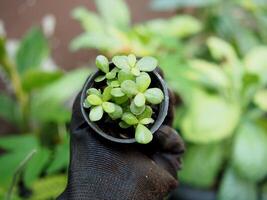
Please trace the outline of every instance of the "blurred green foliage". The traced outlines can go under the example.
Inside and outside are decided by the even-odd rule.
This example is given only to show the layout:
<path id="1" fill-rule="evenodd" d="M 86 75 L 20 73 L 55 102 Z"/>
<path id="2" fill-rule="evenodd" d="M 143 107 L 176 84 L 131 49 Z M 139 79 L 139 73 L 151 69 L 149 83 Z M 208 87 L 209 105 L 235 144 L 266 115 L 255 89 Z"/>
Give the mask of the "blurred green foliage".
<path id="1" fill-rule="evenodd" d="M 64 189 L 66 182 L 66 175 L 60 175 L 67 170 L 69 159 L 69 139 L 67 134 L 66 125 L 70 119 L 71 111 L 70 106 L 74 96 L 81 88 L 83 83 L 90 72 L 89 69 L 82 68 L 68 72 L 65 72 L 58 68 L 51 70 L 44 67 L 50 52 L 48 39 L 39 28 L 31 28 L 21 40 L 14 56 L 8 54 L 7 44 L 8 40 L 4 37 L 0 37 L 0 65 L 1 75 L 8 86 L 6 91 L 0 92 L 0 117 L 8 123 L 12 124 L 17 131 L 9 136 L 0 137 L 0 147 L 3 152 L 0 157 L 0 196 L 8 198 L 16 199 L 17 194 L 21 189 L 21 187 L 16 187 L 18 182 L 23 182 L 24 187 L 31 189 L 33 195 L 31 199 L 48 199 L 55 198 Z M 25 159 L 32 151 L 36 152 L 26 162 Z M 6 191 L 16 191 L 14 193 Z M 46 178 L 39 179 L 41 176 Z"/>
<path id="2" fill-rule="evenodd" d="M 194 1 L 172 0 L 152 0 L 152 8 L 160 10 L 173 9 L 177 10 L 177 14 L 173 17 L 165 19 L 155 19 L 137 24 L 129 25 L 129 12 L 123 1 L 113 0 L 109 2 L 105 1 L 104 7 L 116 3 L 117 12 L 127 16 L 124 22 L 111 16 L 114 10 L 106 10 L 104 15 L 101 2 L 96 4 L 99 14 L 89 11 L 82 7 L 76 8 L 73 13 L 73 17 L 79 21 L 84 29 L 83 33 L 72 41 L 71 48 L 77 50 L 82 48 L 95 49 L 108 56 L 132 53 L 142 56 L 148 54 L 157 57 L 170 87 L 178 94 L 182 101 L 177 107 L 175 126 L 180 132 L 187 144 L 187 151 L 184 157 L 184 168 L 179 174 L 182 183 L 204 189 L 217 189 L 219 200 L 252 200 L 257 199 L 259 189 L 266 179 L 267 175 L 267 136 L 266 115 L 267 83 L 266 79 L 267 69 L 266 21 L 267 17 L 266 3 L 262 1 L 230 1 L 212 0 Z M 107 14 L 113 19 L 112 23 L 106 19 Z"/>

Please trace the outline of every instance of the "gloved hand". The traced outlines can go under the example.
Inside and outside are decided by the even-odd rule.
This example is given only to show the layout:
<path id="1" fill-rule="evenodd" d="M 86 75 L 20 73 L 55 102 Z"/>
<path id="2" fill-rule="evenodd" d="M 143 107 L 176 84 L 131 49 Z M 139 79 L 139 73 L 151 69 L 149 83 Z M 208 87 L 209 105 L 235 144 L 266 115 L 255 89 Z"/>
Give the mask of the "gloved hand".
<path id="1" fill-rule="evenodd" d="M 68 183 L 66 189 L 58 198 L 60 200 L 127 200 L 155 200 L 162 199 L 167 196 L 170 191 L 176 187 L 178 183 L 176 179 L 177 170 L 180 169 L 180 158 L 184 150 L 184 143 L 176 131 L 171 128 L 173 113 L 173 99 L 171 96 L 168 115 L 164 123 L 160 128 L 153 136 L 153 141 L 149 144 L 144 145 L 136 144 L 120 144 L 108 141 L 93 131 L 86 122 L 83 117 L 80 108 L 80 93 L 74 101 L 72 118 L 70 126 L 71 137 L 70 164 L 68 174 Z"/>

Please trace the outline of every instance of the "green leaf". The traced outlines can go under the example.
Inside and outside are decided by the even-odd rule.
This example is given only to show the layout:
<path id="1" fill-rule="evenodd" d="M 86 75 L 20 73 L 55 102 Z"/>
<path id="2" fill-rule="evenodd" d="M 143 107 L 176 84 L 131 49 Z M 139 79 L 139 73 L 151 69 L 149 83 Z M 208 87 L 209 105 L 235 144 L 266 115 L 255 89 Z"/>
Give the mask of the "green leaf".
<path id="1" fill-rule="evenodd" d="M 96 95 L 100 97 L 101 97 L 101 91 L 95 88 L 89 88 L 86 92 L 87 95 L 95 94 Z"/>
<path id="2" fill-rule="evenodd" d="M 109 115 L 111 118 L 111 119 L 115 120 L 120 118 L 122 116 L 123 112 L 122 108 L 119 106 L 115 104 L 114 103 L 115 107 L 115 111 L 111 113 L 109 113 Z"/>
<path id="3" fill-rule="evenodd" d="M 137 67 L 141 70 L 139 71 L 144 71 L 148 72 L 152 71 L 157 67 L 158 63 L 157 59 L 156 59 L 153 57 L 147 56 L 142 58 L 137 62 L 136 67 Z"/>
<path id="4" fill-rule="evenodd" d="M 103 109 L 106 113 L 111 113 L 115 112 L 115 104 L 113 103 L 108 102 L 104 102 L 102 105 Z"/>
<path id="5" fill-rule="evenodd" d="M 0 171 L 1 177 L 0 182 L 0 186 L 7 188 L 10 184 L 13 176 L 18 166 L 21 162 L 33 149 L 37 149 L 38 147 L 38 143 L 37 139 L 32 135 L 30 135 L 26 134 L 28 135 L 18 136 L 13 136 L 1 137 L 0 142 L 0 147 L 8 152 L 5 153 L 0 156 L 0 163 L 5 163 L 1 165 L 0 166 Z"/>
<path id="6" fill-rule="evenodd" d="M 112 61 L 115 65 L 117 67 L 120 69 L 125 70 L 130 70 L 130 66 L 129 65 L 127 56 L 114 56 L 112 59 Z"/>
<path id="7" fill-rule="evenodd" d="M 147 144 L 152 141 L 153 137 L 152 134 L 148 128 L 141 124 L 138 124 L 135 132 L 135 138 L 138 143 L 143 144 Z"/>
<path id="8" fill-rule="evenodd" d="M 213 37 L 211 37 L 207 40 L 207 44 L 211 53 L 214 58 L 214 59 L 221 60 L 225 59 L 230 62 L 236 62 L 237 58 L 237 56 L 234 49 L 230 44 L 219 38 Z"/>
<path id="9" fill-rule="evenodd" d="M 144 125 L 150 124 L 155 122 L 154 121 L 152 118 L 145 118 L 141 120 L 140 119 L 140 123 Z"/>
<path id="10" fill-rule="evenodd" d="M 116 68 L 114 68 L 109 72 L 106 74 L 106 78 L 109 79 L 114 79 L 116 77 L 117 73 L 119 70 L 119 69 L 115 67 Z"/>
<path id="11" fill-rule="evenodd" d="M 62 71 L 44 71 L 35 69 L 33 70 L 29 70 L 23 74 L 22 79 L 22 83 L 23 89 L 27 91 L 32 91 L 30 90 L 41 88 L 48 85 L 62 77 L 63 73 Z"/>
<path id="12" fill-rule="evenodd" d="M 114 88 L 115 87 L 119 87 L 120 85 L 119 81 L 115 80 L 114 80 L 110 82 L 110 86 Z"/>
<path id="13" fill-rule="evenodd" d="M 95 0 L 95 2 L 97 6 L 97 8 L 100 13 L 102 17 L 109 26 L 114 26 L 117 28 L 123 29 L 127 29 L 129 27 L 130 23 L 130 14 L 128 8 L 126 4 L 123 0 Z"/>
<path id="14" fill-rule="evenodd" d="M 28 199 L 33 200 L 40 200 L 55 199 L 63 192 L 66 187 L 67 183 L 67 176 L 65 175 L 58 175 L 54 176 L 51 176 L 43 178 L 35 182 L 34 183 L 32 187 L 32 196 Z"/>
<path id="15" fill-rule="evenodd" d="M 86 108 L 90 108 L 92 106 L 90 104 L 87 100 L 86 98 L 83 103 L 83 107 Z"/>
<path id="16" fill-rule="evenodd" d="M 0 36 L 0 64 L 1 62 L 4 58 L 6 55 L 6 42 L 5 38 L 4 38 Z"/>
<path id="17" fill-rule="evenodd" d="M 111 93 L 112 87 L 111 86 L 107 86 L 104 90 L 103 92 L 102 99 L 104 102 L 107 101 L 108 101 L 112 98 Z"/>
<path id="18" fill-rule="evenodd" d="M 260 46 L 255 48 L 254 48 L 250 51 L 248 53 L 245 57 L 244 59 L 244 63 L 247 71 L 250 73 L 258 75 L 260 78 L 262 83 L 267 83 L 267 47 L 265 46 Z"/>
<path id="19" fill-rule="evenodd" d="M 108 73 L 109 71 L 109 63 L 108 59 L 104 56 L 102 55 L 98 55 L 96 58 L 96 65 L 98 68 L 99 69 L 105 73 Z"/>
<path id="20" fill-rule="evenodd" d="M 129 56 L 128 54 L 128 62 L 131 68 L 132 67 L 133 68 L 135 66 L 136 62 L 136 56 L 134 54 L 130 54 Z"/>
<path id="21" fill-rule="evenodd" d="M 34 69 L 39 68 L 43 60 L 48 57 L 49 51 L 48 41 L 47 40 L 41 30 L 37 28 L 33 28 L 26 34 L 22 40 L 18 50 L 17 52 L 16 59 L 17 67 L 18 71 L 22 74 L 29 70 L 30 69 Z"/>
<path id="22" fill-rule="evenodd" d="M 158 88 L 151 88 L 147 90 L 146 91 L 144 94 L 146 98 L 147 101 L 152 104 L 158 104 L 162 102 L 164 98 L 163 92 Z"/>
<path id="23" fill-rule="evenodd" d="M 132 125 L 130 125 L 123 121 L 121 121 L 120 123 L 119 121 L 119 126 L 124 129 L 128 128 Z"/>
<path id="24" fill-rule="evenodd" d="M 140 106 L 142 107 L 137 107 L 133 101 L 132 101 L 130 105 L 130 109 L 133 114 L 135 115 L 139 115 L 143 113 L 146 107 L 144 106 L 146 105 Z"/>
<path id="25" fill-rule="evenodd" d="M 89 115 L 90 120 L 93 121 L 98 121 L 102 118 L 103 114 L 103 110 L 102 106 L 98 106 L 91 108 Z"/>
<path id="26" fill-rule="evenodd" d="M 135 82 L 131 80 L 126 80 L 121 83 L 121 88 L 124 93 L 128 95 L 136 95 L 138 93 L 137 86 Z"/>
<path id="27" fill-rule="evenodd" d="M 119 97 L 115 97 L 111 98 L 113 99 L 115 103 L 120 105 L 124 103 L 128 100 L 128 98 L 125 94 L 124 96 Z"/>
<path id="28" fill-rule="evenodd" d="M 257 200 L 257 189 L 255 184 L 247 180 L 243 179 L 236 174 L 233 169 L 228 169 L 224 175 L 222 182 L 220 186 L 218 197 L 218 200 Z"/>
<path id="29" fill-rule="evenodd" d="M 49 166 L 48 167 L 46 172 L 49 174 L 50 174 L 58 172 L 63 169 L 67 169 L 69 162 L 69 141 L 67 138 L 64 142 L 56 146 L 55 153 L 54 151 L 53 159 Z"/>
<path id="30" fill-rule="evenodd" d="M 24 182 L 29 188 L 35 180 L 40 176 L 44 169 L 50 158 L 50 152 L 48 149 L 44 148 L 39 148 L 38 147 L 36 155 L 35 153 L 33 157 L 27 164 L 27 166 L 24 172 L 23 177 Z"/>
<path id="31" fill-rule="evenodd" d="M 240 115 L 240 107 L 239 102 L 232 102 L 218 95 L 210 94 L 201 90 L 195 90 L 191 92 L 191 100 L 186 108 L 186 112 L 183 116 L 181 123 L 181 127 L 184 138 L 188 141 L 196 143 L 209 143 L 222 140 L 229 137 L 233 134 L 236 127 L 239 121 Z"/>
<path id="32" fill-rule="evenodd" d="M 210 144 L 206 145 L 189 145 L 183 158 L 183 170 L 179 174 L 180 179 L 184 184 L 188 184 L 195 187 L 208 188 L 212 187 L 215 183 L 219 172 L 223 163 L 224 159 L 224 154 L 225 150 L 223 144 Z"/>
<path id="33" fill-rule="evenodd" d="M 123 97 L 125 95 L 121 88 L 113 88 L 111 91 L 111 95 L 115 97 Z"/>
<path id="34" fill-rule="evenodd" d="M 87 97 L 87 101 L 92 105 L 101 105 L 102 103 L 102 101 L 100 97 L 94 94 L 92 94 Z"/>
<path id="35" fill-rule="evenodd" d="M 135 67 L 133 68 L 131 68 L 131 73 L 135 76 L 139 76 L 140 75 L 140 71 L 139 68 Z"/>
<path id="36" fill-rule="evenodd" d="M 73 18 L 74 18 L 77 20 L 79 20 L 82 26 L 85 30 L 85 31 L 90 32 L 103 33 L 105 28 L 103 24 L 103 22 L 97 15 L 92 12 L 90 12 L 84 7 L 78 7 L 74 9 L 72 13 Z"/>
<path id="37" fill-rule="evenodd" d="M 131 113 L 127 112 L 122 115 L 122 120 L 128 124 L 130 125 L 134 125 L 138 123 L 138 122 L 137 118 Z"/>
<path id="38" fill-rule="evenodd" d="M 124 82 L 126 80 L 132 80 L 133 82 L 134 78 L 133 73 L 132 75 L 129 71 L 125 70 L 120 70 L 118 74 L 118 79 L 120 83 Z"/>
<path id="39" fill-rule="evenodd" d="M 151 107 L 146 105 L 144 111 L 136 117 L 140 120 L 141 120 L 145 118 L 151 118 L 151 117 L 153 113 L 152 108 Z"/>
<path id="40" fill-rule="evenodd" d="M 267 174 L 267 135 L 265 131 L 259 126 L 255 124 L 247 122 L 242 124 L 239 128 L 236 136 L 234 145 L 232 162 L 234 167 L 237 171 L 239 175 L 251 181 L 251 182 L 255 182 L 259 181 L 264 178 Z"/>
<path id="41" fill-rule="evenodd" d="M 145 104 L 146 99 L 144 94 L 143 93 L 139 93 L 135 96 L 134 101 L 135 105 L 138 107 L 143 107 Z"/>
<path id="42" fill-rule="evenodd" d="M 149 86 L 151 82 L 151 78 L 150 77 L 146 72 L 142 72 L 136 79 L 136 84 L 138 88 L 139 91 L 142 92 L 146 91 Z"/>
<path id="43" fill-rule="evenodd" d="M 18 109 L 17 105 L 15 101 L 5 94 L 1 92 L 0 93 L 0 118 L 2 118 L 8 121 L 9 122 L 17 124 L 16 123 L 18 122 L 19 116 L 18 112 L 17 108 Z"/>
<path id="44" fill-rule="evenodd" d="M 266 89 L 264 90 L 260 90 L 255 94 L 254 98 L 254 102 L 258 107 L 264 111 L 267 111 L 267 91 Z"/>
<path id="45" fill-rule="evenodd" d="M 105 80 L 106 76 L 105 78 L 105 75 L 99 75 L 101 76 L 97 76 L 94 81 L 97 82 L 103 82 L 101 81 Z"/>

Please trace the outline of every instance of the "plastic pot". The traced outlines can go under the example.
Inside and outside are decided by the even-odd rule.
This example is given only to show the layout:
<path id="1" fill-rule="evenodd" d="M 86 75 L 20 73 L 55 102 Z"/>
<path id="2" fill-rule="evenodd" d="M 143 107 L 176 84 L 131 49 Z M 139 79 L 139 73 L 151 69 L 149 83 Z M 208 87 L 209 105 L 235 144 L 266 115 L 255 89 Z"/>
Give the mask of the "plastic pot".
<path id="1" fill-rule="evenodd" d="M 86 91 L 94 85 L 94 79 L 102 73 L 99 70 L 89 76 L 84 85 L 82 91 L 80 104 L 82 113 L 84 118 L 90 127 L 97 133 L 108 140 L 119 143 L 134 143 L 136 142 L 135 138 L 120 138 L 114 137 L 103 131 L 97 124 L 98 123 L 92 122 L 89 118 L 89 114 L 88 109 L 83 108 L 83 103 L 85 99 L 87 96 Z M 156 132 L 162 124 L 166 116 L 168 111 L 169 99 L 168 90 L 166 84 L 162 78 L 156 70 L 149 72 L 152 81 L 151 84 L 155 87 L 156 87 L 160 88 L 163 92 L 164 96 L 164 100 L 162 102 L 159 106 L 159 110 L 157 118 L 156 118 L 154 123 L 150 129 L 150 130 L 152 134 Z"/>

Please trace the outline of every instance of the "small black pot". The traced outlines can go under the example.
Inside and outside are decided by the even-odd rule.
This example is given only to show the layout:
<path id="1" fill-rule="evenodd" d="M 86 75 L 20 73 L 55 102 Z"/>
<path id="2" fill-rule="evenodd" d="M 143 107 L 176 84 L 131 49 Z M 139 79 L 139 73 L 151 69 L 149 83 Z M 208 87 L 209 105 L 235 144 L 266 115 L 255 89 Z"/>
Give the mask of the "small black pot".
<path id="1" fill-rule="evenodd" d="M 83 87 L 82 91 L 80 104 L 82 113 L 84 118 L 91 128 L 100 135 L 105 138 L 111 141 L 119 143 L 134 143 L 136 142 L 135 138 L 126 138 L 128 139 L 114 137 L 106 133 L 94 122 L 90 121 L 88 111 L 83 107 L 83 103 L 86 97 L 87 97 L 86 92 L 86 91 L 94 85 L 94 79 L 102 73 L 99 70 L 89 76 Z M 152 134 L 156 132 L 162 124 L 164 120 L 167 115 L 168 110 L 169 100 L 168 90 L 166 84 L 162 78 L 156 70 L 149 72 L 153 84 L 154 85 L 162 90 L 164 95 L 164 99 L 162 103 L 159 106 L 159 110 L 157 118 L 154 123 L 150 129 L 150 130 Z"/>

